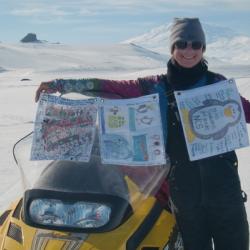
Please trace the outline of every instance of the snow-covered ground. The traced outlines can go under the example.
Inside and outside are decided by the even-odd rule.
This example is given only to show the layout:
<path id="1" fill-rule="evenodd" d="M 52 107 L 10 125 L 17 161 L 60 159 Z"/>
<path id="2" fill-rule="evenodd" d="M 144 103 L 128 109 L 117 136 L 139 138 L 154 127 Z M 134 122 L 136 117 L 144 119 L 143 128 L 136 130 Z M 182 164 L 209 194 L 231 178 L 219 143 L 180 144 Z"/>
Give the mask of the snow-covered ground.
<path id="1" fill-rule="evenodd" d="M 39 44 L 8 44 L 0 43 L 0 160 L 0 211 L 4 209 L 10 202 L 22 192 L 17 169 L 12 156 L 12 147 L 15 142 L 33 129 L 33 123 L 37 105 L 34 101 L 35 90 L 40 82 L 57 78 L 82 78 L 93 77 L 115 79 L 134 79 L 142 76 L 165 73 L 166 71 L 166 65 L 169 55 L 157 53 L 150 50 L 134 44 L 126 43 L 103 46 L 89 46 L 85 45 L 73 46 L 68 45 L 43 43 Z M 222 73 L 228 77 L 236 77 L 238 87 L 241 94 L 250 100 L 250 50 L 244 50 L 246 43 L 249 48 L 249 39 L 240 39 L 241 47 L 230 58 L 230 49 L 224 57 L 221 51 L 217 56 L 216 51 L 223 50 L 223 44 L 221 39 L 211 39 L 210 47 L 212 51 L 208 49 L 207 56 L 212 70 Z M 243 189 L 250 194 L 250 166 L 249 157 L 250 147 L 238 150 L 239 162 L 240 160 L 239 168 Z M 249 201 L 246 205 L 249 217 L 250 215 L 250 205 Z M 237 41 L 231 40 L 231 44 Z"/>

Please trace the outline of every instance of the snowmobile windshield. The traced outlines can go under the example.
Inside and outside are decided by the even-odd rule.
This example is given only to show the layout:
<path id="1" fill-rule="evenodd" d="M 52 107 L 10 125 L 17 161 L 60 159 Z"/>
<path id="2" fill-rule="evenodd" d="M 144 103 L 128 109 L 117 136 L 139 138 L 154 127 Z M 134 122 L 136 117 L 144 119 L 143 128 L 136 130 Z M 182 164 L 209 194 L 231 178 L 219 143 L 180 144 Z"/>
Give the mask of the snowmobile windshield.
<path id="1" fill-rule="evenodd" d="M 28 135 L 16 143 L 14 150 L 14 156 L 21 175 L 24 191 L 33 189 L 46 190 L 56 192 L 60 192 L 91 195 L 92 194 L 117 196 L 127 201 L 133 206 L 139 201 L 155 194 L 159 189 L 169 170 L 169 162 L 163 165 L 145 166 L 132 166 L 109 164 L 103 164 L 101 160 L 98 130 L 95 135 L 95 139 L 93 145 L 89 162 L 66 160 L 30 160 L 31 150 L 34 133 Z"/>

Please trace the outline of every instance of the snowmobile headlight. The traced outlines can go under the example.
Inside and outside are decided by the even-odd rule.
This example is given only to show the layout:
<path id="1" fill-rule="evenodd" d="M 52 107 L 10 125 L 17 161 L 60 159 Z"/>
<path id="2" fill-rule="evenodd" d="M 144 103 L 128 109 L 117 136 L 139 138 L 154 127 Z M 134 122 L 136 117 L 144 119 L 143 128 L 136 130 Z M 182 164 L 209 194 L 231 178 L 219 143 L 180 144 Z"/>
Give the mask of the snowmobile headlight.
<path id="1" fill-rule="evenodd" d="M 92 202 L 78 201 L 80 202 L 65 202 L 61 200 L 55 199 L 33 199 L 29 207 L 29 213 L 32 220 L 36 223 L 43 225 L 63 227 L 70 227 L 82 229 L 89 228 L 98 228 L 103 226 L 109 222 L 111 213 L 111 208 L 104 204 Z"/>

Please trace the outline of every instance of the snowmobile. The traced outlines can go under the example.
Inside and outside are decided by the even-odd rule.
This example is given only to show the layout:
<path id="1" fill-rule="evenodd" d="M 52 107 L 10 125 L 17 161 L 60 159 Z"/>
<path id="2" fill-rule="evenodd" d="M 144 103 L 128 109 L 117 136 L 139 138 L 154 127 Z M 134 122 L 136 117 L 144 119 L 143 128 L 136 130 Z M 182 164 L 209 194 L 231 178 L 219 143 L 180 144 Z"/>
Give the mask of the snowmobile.
<path id="1" fill-rule="evenodd" d="M 89 162 L 80 162 L 63 160 L 39 161 L 30 161 L 29 157 L 31 148 L 33 131 L 16 143 L 13 149 L 13 154 L 19 170 L 24 189 L 23 196 L 11 204 L 9 208 L 0 215 L 0 249 L 11 250 L 60 250 L 161 250 L 183 250 L 181 238 L 176 226 L 175 219 L 167 203 L 163 206 L 161 202 L 157 199 L 155 194 L 159 191 L 169 169 L 169 164 L 156 166 L 138 167 L 108 165 L 101 163 L 98 135 L 96 135 L 91 157 Z"/>

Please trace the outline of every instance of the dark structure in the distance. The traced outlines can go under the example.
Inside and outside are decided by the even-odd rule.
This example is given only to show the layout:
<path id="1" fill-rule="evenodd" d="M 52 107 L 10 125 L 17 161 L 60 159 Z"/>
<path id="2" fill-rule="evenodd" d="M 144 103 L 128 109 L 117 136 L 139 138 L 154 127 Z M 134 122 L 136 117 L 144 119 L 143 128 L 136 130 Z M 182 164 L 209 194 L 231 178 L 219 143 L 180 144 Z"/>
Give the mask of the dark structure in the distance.
<path id="1" fill-rule="evenodd" d="M 20 42 L 25 43 L 41 43 L 41 41 L 37 39 L 37 37 L 35 33 L 28 33 L 25 37 L 20 40 Z"/>

